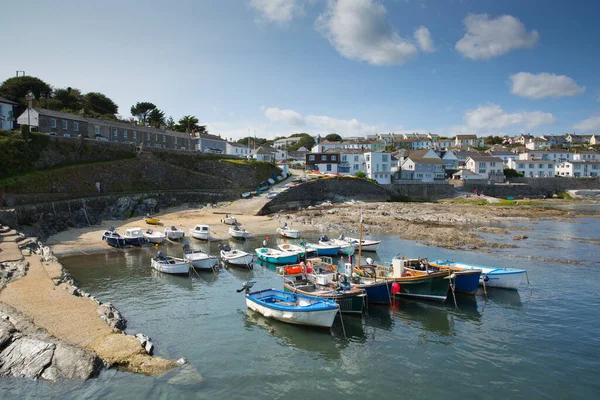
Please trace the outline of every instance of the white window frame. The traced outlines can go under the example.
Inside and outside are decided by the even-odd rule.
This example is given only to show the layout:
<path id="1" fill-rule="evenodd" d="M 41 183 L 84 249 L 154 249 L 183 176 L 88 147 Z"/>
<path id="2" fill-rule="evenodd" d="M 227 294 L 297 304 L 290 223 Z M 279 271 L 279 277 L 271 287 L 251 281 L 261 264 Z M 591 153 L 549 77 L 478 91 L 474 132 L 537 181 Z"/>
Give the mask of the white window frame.
<path id="1" fill-rule="evenodd" d="M 100 126 L 96 125 L 95 126 L 95 133 L 96 135 L 100 135 Z"/>
<path id="2" fill-rule="evenodd" d="M 133 140 L 137 140 L 137 132 L 135 131 L 133 131 Z"/>
<path id="3" fill-rule="evenodd" d="M 51 118 L 51 128 L 57 128 L 57 120 L 53 118 L 52 120 Z"/>
<path id="4" fill-rule="evenodd" d="M 123 134 L 124 140 L 126 140 L 128 139 L 128 132 L 125 128 L 124 132 L 124 136 Z"/>
<path id="5" fill-rule="evenodd" d="M 76 132 L 80 131 L 79 130 L 79 123 L 77 122 L 73 122 L 73 130 Z"/>
<path id="6" fill-rule="evenodd" d="M 113 128 L 113 137 L 119 138 L 118 137 L 118 130 L 117 128 Z"/>
<path id="7" fill-rule="evenodd" d="M 62 129 L 67 130 L 68 128 L 68 121 L 64 120 L 61 120 L 61 125 Z"/>

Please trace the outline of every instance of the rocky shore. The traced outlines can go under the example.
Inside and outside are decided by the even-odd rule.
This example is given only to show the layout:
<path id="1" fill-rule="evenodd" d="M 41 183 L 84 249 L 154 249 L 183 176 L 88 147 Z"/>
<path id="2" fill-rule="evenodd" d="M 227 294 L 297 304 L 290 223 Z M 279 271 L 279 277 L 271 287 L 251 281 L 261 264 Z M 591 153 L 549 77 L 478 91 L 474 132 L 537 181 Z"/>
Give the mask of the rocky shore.
<path id="1" fill-rule="evenodd" d="M 49 247 L 44 246 L 34 238 L 27 238 L 5 227 L 0 227 L 0 355 L 0 376 L 13 376 L 55 381 L 61 379 L 87 379 L 95 376 L 103 368 L 116 367 L 129 371 L 152 375 L 162 374 L 186 362 L 181 360 L 176 362 L 152 356 L 155 347 L 149 337 L 142 334 L 128 335 L 123 332 L 127 321 L 111 303 L 104 303 L 78 288 L 70 275 L 56 259 Z"/>

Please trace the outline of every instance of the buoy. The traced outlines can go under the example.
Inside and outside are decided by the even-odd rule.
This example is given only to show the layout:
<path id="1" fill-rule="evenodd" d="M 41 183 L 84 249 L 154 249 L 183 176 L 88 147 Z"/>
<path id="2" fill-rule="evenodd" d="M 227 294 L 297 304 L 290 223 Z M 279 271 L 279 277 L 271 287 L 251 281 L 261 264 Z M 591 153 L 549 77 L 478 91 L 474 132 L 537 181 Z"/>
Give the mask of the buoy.
<path id="1" fill-rule="evenodd" d="M 487 283 L 489 280 L 489 279 L 488 275 L 485 275 L 483 279 L 483 281 Z"/>
<path id="2" fill-rule="evenodd" d="M 399 293 L 401 288 L 399 283 L 395 282 L 393 282 L 391 288 L 391 290 L 392 294 L 396 294 Z"/>
<path id="3" fill-rule="evenodd" d="M 311 274 L 313 270 L 309 265 L 307 268 L 307 273 L 310 274 Z"/>

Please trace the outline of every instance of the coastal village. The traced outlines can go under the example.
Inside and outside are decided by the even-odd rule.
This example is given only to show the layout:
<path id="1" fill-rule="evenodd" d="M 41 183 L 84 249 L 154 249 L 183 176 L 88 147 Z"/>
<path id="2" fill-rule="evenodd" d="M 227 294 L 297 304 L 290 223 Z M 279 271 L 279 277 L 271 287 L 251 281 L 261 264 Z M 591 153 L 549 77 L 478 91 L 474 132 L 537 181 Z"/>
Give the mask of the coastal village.
<path id="1" fill-rule="evenodd" d="M 581 18 L 581 29 L 597 30 L 574 4 L 534 12 L 521 3 L 498 5 L 498 16 L 484 3 L 451 6 L 380 0 L 285 1 L 246 0 L 243 7 L 200 2 L 136 9 L 124 2 L 115 16 L 93 5 L 38 5 L 31 18 L 69 16 L 78 54 L 48 55 L 45 33 L 21 32 L 18 44 L 38 45 L 37 65 L 25 61 L 13 46 L 0 77 L 0 392 L 3 398 L 162 398 L 269 399 L 292 398 L 371 399 L 381 397 L 447 398 L 594 398 L 598 324 L 593 309 L 600 291 L 600 118 L 592 109 L 599 102 L 596 78 L 577 69 L 560 76 L 568 66 L 552 61 L 561 48 L 547 31 L 575 28 L 553 26 L 565 15 Z M 102 23 L 107 42 L 89 40 L 101 34 L 80 24 L 75 12 Z M 446 25 L 458 10 L 466 15 L 454 22 L 465 34 L 453 45 Z M 594 58 L 574 59 L 573 63 L 593 65 Z M 24 16 L 8 8 L 8 21 Z M 438 9 L 436 20 L 420 15 Z"/>

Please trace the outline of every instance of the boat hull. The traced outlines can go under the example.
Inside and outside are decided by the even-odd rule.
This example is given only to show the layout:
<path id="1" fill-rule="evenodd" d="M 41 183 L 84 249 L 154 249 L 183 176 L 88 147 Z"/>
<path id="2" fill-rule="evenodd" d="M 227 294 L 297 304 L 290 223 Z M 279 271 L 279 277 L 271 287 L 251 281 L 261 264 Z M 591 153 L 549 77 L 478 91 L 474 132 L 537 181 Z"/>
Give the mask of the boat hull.
<path id="1" fill-rule="evenodd" d="M 153 225 L 158 225 L 160 220 L 157 218 L 145 218 L 145 222 L 148 224 Z"/>
<path id="2" fill-rule="evenodd" d="M 250 233 L 246 231 L 236 231 L 230 230 L 229 233 L 232 238 L 242 240 L 250 238 Z"/>
<path id="3" fill-rule="evenodd" d="M 440 301 L 442 302 L 446 300 L 450 284 L 450 280 L 447 273 L 436 273 L 428 275 L 394 279 L 400 286 L 400 291 L 395 295 L 406 297 L 411 297 L 430 300 Z"/>
<path id="4" fill-rule="evenodd" d="M 363 293 L 359 294 L 354 294 L 331 296 L 317 296 L 313 295 L 309 292 L 302 291 L 298 290 L 286 283 L 284 286 L 284 290 L 288 292 L 296 293 L 300 293 L 304 295 L 313 297 L 326 299 L 333 300 L 338 304 L 341 312 L 351 314 L 362 314 L 364 311 L 364 305 L 366 302 L 367 295 Z"/>
<path id="5" fill-rule="evenodd" d="M 191 231 L 190 234 L 192 237 L 198 240 L 203 240 L 208 241 L 210 238 L 210 233 L 203 233 L 195 232 Z"/>
<path id="6" fill-rule="evenodd" d="M 176 241 L 182 239 L 185 235 L 186 234 L 182 231 L 168 231 L 166 232 L 165 233 L 166 237 L 170 240 Z"/>
<path id="7" fill-rule="evenodd" d="M 161 244 L 166 238 L 166 236 L 145 236 L 146 240 L 151 243 L 156 244 Z"/>
<path id="8" fill-rule="evenodd" d="M 363 240 L 362 243 L 361 248 L 361 252 L 376 252 L 378 249 L 381 243 L 382 242 L 378 241 Z M 346 238 L 346 240 L 351 241 L 353 245 L 357 250 L 359 246 L 359 240 L 354 238 Z"/>
<path id="9" fill-rule="evenodd" d="M 193 268 L 197 270 L 201 270 L 212 271 L 217 267 L 219 262 L 217 257 L 212 256 L 202 257 L 193 257 L 193 253 L 192 255 L 185 254 L 183 259 L 190 261 Z"/>
<path id="10" fill-rule="evenodd" d="M 223 254 L 225 253 L 221 251 L 221 259 L 226 263 L 230 265 L 242 267 L 247 268 L 253 264 L 254 259 L 253 255 L 248 253 L 235 256 Z"/>
<path id="11" fill-rule="evenodd" d="M 312 250 L 315 252 L 318 257 L 321 256 L 333 256 L 337 255 L 340 249 L 339 247 L 321 247 L 318 246 L 314 247 L 307 247 L 307 249 Z"/>
<path id="12" fill-rule="evenodd" d="M 338 312 L 338 307 L 319 310 L 303 311 L 296 309 L 283 310 L 270 307 L 267 306 L 258 302 L 247 294 L 246 299 L 247 307 L 252 310 L 261 314 L 266 317 L 292 324 L 317 327 L 330 328 L 333 324 L 335 317 Z"/>
<path id="13" fill-rule="evenodd" d="M 473 296 L 477 292 L 479 284 L 481 273 L 480 271 L 461 271 L 459 272 L 455 272 L 455 277 L 451 281 L 455 288 L 455 291 L 459 293 L 472 294 Z"/>
<path id="14" fill-rule="evenodd" d="M 140 246 L 146 243 L 148 241 L 143 237 L 125 237 L 125 242 L 127 245 Z"/>
<path id="15" fill-rule="evenodd" d="M 103 239 L 109 246 L 119 248 L 123 247 L 126 245 L 126 241 L 124 238 L 108 237 L 103 237 Z"/>
<path id="16" fill-rule="evenodd" d="M 266 262 L 274 264 L 284 265 L 289 264 L 293 264 L 297 263 L 299 259 L 299 255 L 296 253 L 286 253 L 282 252 L 282 254 L 276 254 L 268 252 L 264 252 L 260 249 L 256 249 L 256 254 L 259 259 Z"/>
<path id="17" fill-rule="evenodd" d="M 479 282 L 480 286 L 485 284 L 486 287 L 507 289 L 512 290 L 517 290 L 524 280 L 526 273 L 525 271 L 521 270 L 514 271 L 499 269 L 499 271 L 492 270 L 490 273 L 482 272 Z"/>
<path id="18" fill-rule="evenodd" d="M 392 282 L 388 281 L 381 280 L 372 283 L 368 283 L 352 284 L 352 286 L 357 288 L 364 289 L 366 294 L 368 303 L 381 304 L 389 304 L 390 300 L 391 286 Z"/>
<path id="19" fill-rule="evenodd" d="M 190 270 L 190 265 L 191 264 L 187 263 L 165 264 L 152 260 L 152 267 L 158 271 L 169 274 L 180 275 L 188 275 Z"/>

